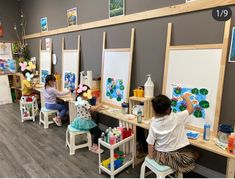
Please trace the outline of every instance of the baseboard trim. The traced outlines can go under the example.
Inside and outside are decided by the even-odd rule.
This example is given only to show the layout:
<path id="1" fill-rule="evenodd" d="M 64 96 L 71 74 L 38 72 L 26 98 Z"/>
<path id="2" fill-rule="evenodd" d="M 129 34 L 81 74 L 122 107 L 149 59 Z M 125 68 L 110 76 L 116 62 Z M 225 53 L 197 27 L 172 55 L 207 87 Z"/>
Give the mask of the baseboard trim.
<path id="1" fill-rule="evenodd" d="M 211 178 L 226 178 L 225 174 L 221 173 L 216 171 L 203 166 L 198 164 L 196 164 L 196 166 L 194 170 L 192 171 L 206 177 Z"/>

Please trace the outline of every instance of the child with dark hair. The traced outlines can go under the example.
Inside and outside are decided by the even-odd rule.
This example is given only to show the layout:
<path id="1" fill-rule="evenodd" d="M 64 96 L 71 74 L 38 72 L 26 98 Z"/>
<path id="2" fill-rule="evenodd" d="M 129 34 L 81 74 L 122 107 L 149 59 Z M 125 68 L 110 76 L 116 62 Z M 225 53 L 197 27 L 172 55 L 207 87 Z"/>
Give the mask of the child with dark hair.
<path id="1" fill-rule="evenodd" d="M 45 81 L 45 88 L 43 92 L 43 95 L 45 99 L 45 107 L 48 109 L 54 110 L 58 110 L 59 112 L 59 113 L 53 120 L 56 124 L 58 126 L 62 126 L 61 120 L 66 114 L 66 113 L 68 110 L 66 106 L 62 104 L 57 103 L 57 100 L 56 100 L 58 96 L 62 96 L 66 95 L 70 93 L 70 91 L 60 92 L 59 91 L 55 89 L 55 83 L 56 79 L 54 75 L 47 75 Z"/>
<path id="2" fill-rule="evenodd" d="M 100 104 L 95 106 L 91 106 L 88 101 L 88 100 L 92 98 L 91 92 L 90 88 L 86 85 L 82 85 L 80 84 L 78 89 L 76 92 L 77 96 L 77 100 L 75 104 L 77 107 L 77 116 L 73 121 L 71 124 L 71 127 L 83 131 L 90 131 L 90 132 L 93 136 L 93 144 L 91 148 L 91 152 L 96 153 L 103 153 L 103 150 L 99 148 L 98 147 L 98 139 L 99 139 L 101 135 L 101 131 L 97 125 L 92 119 L 91 114 L 91 112 L 94 112 L 100 110 L 104 108 L 103 105 Z"/>
<path id="3" fill-rule="evenodd" d="M 185 125 L 187 121 L 188 116 L 193 113 L 194 110 L 192 104 L 188 95 L 182 96 L 182 99 L 186 101 L 187 106 L 186 110 L 181 112 L 175 113 L 171 112 L 171 100 L 167 96 L 163 95 L 159 95 L 152 100 L 152 105 L 156 114 L 156 118 L 152 120 L 147 140 L 148 146 L 148 157 L 155 160 L 160 164 L 169 166 L 175 171 L 184 173 L 193 170 L 195 166 L 195 161 L 197 157 L 196 153 L 186 147 L 190 144 L 186 135 Z"/>
<path id="4" fill-rule="evenodd" d="M 26 71 L 25 69 L 22 73 L 24 77 L 24 79 L 22 81 L 22 95 L 25 96 L 32 96 L 36 94 L 33 93 L 33 89 L 36 85 L 37 84 L 33 84 L 31 79 L 32 77 L 32 72 L 26 69 Z"/>

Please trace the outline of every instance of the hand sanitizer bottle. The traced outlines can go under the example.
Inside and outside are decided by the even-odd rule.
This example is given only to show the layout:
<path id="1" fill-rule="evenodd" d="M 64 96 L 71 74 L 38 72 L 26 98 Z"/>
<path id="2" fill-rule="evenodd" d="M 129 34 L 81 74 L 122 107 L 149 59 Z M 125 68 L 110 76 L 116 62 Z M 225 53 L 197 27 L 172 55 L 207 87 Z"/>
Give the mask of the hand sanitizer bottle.
<path id="1" fill-rule="evenodd" d="M 144 88 L 144 97 L 149 98 L 155 97 L 154 96 L 154 84 L 151 79 L 151 75 L 149 75 L 151 74 L 147 75 L 148 78 L 144 86 L 145 90 Z"/>

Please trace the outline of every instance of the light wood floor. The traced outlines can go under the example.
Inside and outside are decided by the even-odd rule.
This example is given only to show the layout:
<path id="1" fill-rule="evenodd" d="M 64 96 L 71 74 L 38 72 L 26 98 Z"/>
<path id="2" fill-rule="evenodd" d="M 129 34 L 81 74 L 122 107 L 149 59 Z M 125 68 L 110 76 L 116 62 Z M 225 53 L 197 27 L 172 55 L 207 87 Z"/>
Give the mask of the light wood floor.
<path id="1" fill-rule="evenodd" d="M 19 104 L 0 105 L 0 177 L 25 177 L 29 178 L 31 177 L 35 178 L 40 177 L 92 177 L 96 178 L 103 177 L 110 177 L 106 174 L 98 175 L 98 155 L 89 152 L 87 148 L 77 150 L 74 156 L 69 156 L 68 150 L 65 146 L 65 137 L 66 125 L 60 128 L 53 126 L 46 130 L 38 124 L 38 120 L 34 123 L 30 121 L 22 123 L 20 121 L 20 117 Z M 140 165 L 134 168 L 136 169 L 129 168 L 115 177 L 139 177 L 140 171 Z"/>

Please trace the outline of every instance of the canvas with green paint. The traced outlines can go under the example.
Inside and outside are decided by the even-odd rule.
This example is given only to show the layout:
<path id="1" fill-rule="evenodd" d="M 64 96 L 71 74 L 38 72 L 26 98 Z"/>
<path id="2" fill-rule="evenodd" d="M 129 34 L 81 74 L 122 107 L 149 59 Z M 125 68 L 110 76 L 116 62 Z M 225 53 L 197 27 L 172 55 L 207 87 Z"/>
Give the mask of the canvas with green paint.
<path id="1" fill-rule="evenodd" d="M 194 88 L 174 87 L 173 89 L 172 108 L 173 112 L 178 112 L 186 110 L 187 104 L 186 106 L 186 102 L 180 97 L 185 94 L 189 94 L 190 95 L 190 99 L 193 105 L 194 109 L 194 114 L 193 112 L 194 117 L 198 118 L 202 118 L 205 119 L 206 117 L 206 109 L 207 111 L 210 107 L 210 103 L 208 100 L 208 98 L 209 90 L 205 88 Z"/>
<path id="2" fill-rule="evenodd" d="M 112 99 L 118 101 L 116 102 L 120 102 L 123 101 L 124 95 L 124 93 L 125 87 L 122 79 L 120 79 L 108 78 L 106 82 L 106 97 L 112 100 Z"/>
<path id="3" fill-rule="evenodd" d="M 112 17 L 123 15 L 124 15 L 125 7 L 125 1 L 123 0 L 109 0 L 109 16 Z"/>

